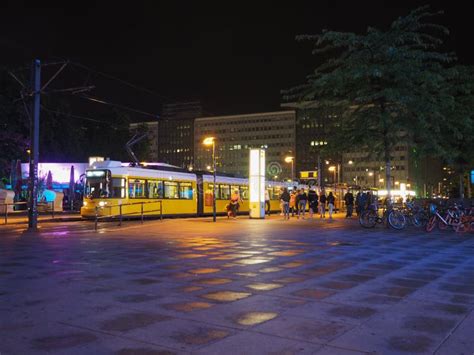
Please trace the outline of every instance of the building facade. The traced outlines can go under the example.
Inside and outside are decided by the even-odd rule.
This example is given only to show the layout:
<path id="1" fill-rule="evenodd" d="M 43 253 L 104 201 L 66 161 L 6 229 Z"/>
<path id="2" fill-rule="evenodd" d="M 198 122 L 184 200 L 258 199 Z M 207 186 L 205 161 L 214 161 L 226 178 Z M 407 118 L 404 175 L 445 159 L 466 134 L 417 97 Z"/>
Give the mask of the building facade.
<path id="1" fill-rule="evenodd" d="M 284 111 L 226 116 L 206 117 L 196 119 L 194 123 L 194 154 L 195 168 L 203 171 L 212 166 L 212 153 L 209 147 L 203 145 L 204 138 L 211 136 L 216 137 L 216 163 L 218 171 L 244 177 L 248 176 L 249 154 L 249 148 L 266 148 L 266 179 L 291 179 L 292 168 L 291 163 L 285 162 L 285 158 L 295 154 L 295 114 L 293 110 Z"/>
<path id="2" fill-rule="evenodd" d="M 185 168 L 192 168 L 194 164 L 194 120 L 202 115 L 202 107 L 200 101 L 194 101 L 190 102 L 183 102 L 168 104 L 164 104 L 159 122 L 158 123 L 158 137 L 157 141 L 158 159 L 161 162 Z"/>
<path id="3" fill-rule="evenodd" d="M 340 154 L 331 153 L 327 149 L 328 143 L 338 144 L 332 140 L 334 130 L 338 130 L 337 117 L 343 113 L 331 108 L 324 108 L 319 106 L 317 102 L 305 102 L 301 103 L 284 103 L 281 107 L 295 110 L 296 120 L 296 126 L 295 160 L 297 172 L 306 171 L 315 171 L 320 174 L 321 184 L 331 184 L 338 183 L 366 188 L 385 189 L 385 164 L 381 161 L 368 155 L 363 149 L 358 148 L 353 151 Z M 441 174 L 442 168 L 439 161 L 423 157 L 418 157 L 415 150 L 407 144 L 399 144 L 393 149 L 391 163 L 391 185 L 393 189 L 398 189 L 402 183 L 408 189 L 415 190 L 419 196 L 431 196 L 437 190 L 441 190 L 438 186 L 442 178 Z"/>
<path id="4" fill-rule="evenodd" d="M 343 162 L 342 169 L 343 173 L 342 178 L 345 183 L 352 185 L 356 185 L 364 187 L 371 187 L 384 189 L 386 185 L 385 166 L 384 162 L 376 159 L 370 158 L 367 152 L 358 151 L 343 154 Z M 415 177 L 413 160 L 411 159 L 408 146 L 401 144 L 396 146 L 392 153 L 391 170 L 391 186 L 394 187 L 404 182 L 409 188 L 414 187 Z"/>
<path id="5" fill-rule="evenodd" d="M 301 177 L 299 172 L 306 171 L 316 171 L 314 180 L 319 180 L 320 184 L 333 183 L 340 178 L 340 168 L 335 177 L 333 173 L 328 171 L 328 168 L 333 166 L 338 167 L 341 162 L 341 157 L 329 152 L 327 149 L 328 144 L 331 140 L 331 130 L 334 129 L 334 119 L 338 113 L 333 110 L 322 108 L 315 102 L 308 102 L 304 103 L 286 103 L 281 105 L 282 108 L 295 110 L 295 169 L 297 173 L 296 177 Z"/>
<path id="6" fill-rule="evenodd" d="M 146 139 L 148 143 L 148 148 L 144 157 L 141 157 L 147 161 L 154 162 L 158 161 L 158 121 L 150 121 L 148 122 L 131 123 L 129 126 L 130 131 L 133 135 L 134 133 L 141 134 L 146 134 Z"/>

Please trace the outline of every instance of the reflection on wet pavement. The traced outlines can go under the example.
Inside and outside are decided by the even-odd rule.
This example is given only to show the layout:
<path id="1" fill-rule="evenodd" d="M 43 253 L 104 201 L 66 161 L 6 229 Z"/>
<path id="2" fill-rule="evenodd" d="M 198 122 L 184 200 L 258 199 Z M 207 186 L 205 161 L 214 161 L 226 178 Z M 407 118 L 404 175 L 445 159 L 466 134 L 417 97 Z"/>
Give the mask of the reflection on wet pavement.
<path id="1" fill-rule="evenodd" d="M 131 230 L 110 227 L 101 234 L 77 233 L 71 228 L 65 239 L 64 227 L 31 239 L 6 236 L 0 238 L 0 331 L 7 341 L 5 353 L 33 353 L 37 352 L 143 354 L 196 353 L 233 353 L 242 344 L 256 353 L 291 353 L 297 351 L 335 354 L 340 348 L 355 353 L 403 353 L 412 352 L 435 353 L 439 344 L 447 343 L 440 353 L 449 353 L 451 341 L 460 330 L 468 354 L 474 352 L 471 327 L 465 326 L 474 309 L 474 238 L 449 234 L 441 238 L 434 234 L 428 236 L 410 231 L 398 232 L 376 229 L 369 231 L 319 220 L 283 223 L 279 220 L 261 221 L 237 219 L 230 229 L 226 222 L 204 223 L 200 220 L 169 220 L 141 225 L 130 223 Z"/>
<path id="2" fill-rule="evenodd" d="M 248 288 L 259 291 L 267 291 L 282 287 L 282 285 L 273 283 L 257 283 L 253 284 L 246 285 L 247 289 Z"/>
<path id="3" fill-rule="evenodd" d="M 207 279 L 203 279 L 196 281 L 195 282 L 199 284 L 208 285 L 219 285 L 228 283 L 232 282 L 232 280 L 227 278 L 209 278 Z"/>
<path id="4" fill-rule="evenodd" d="M 247 325 L 245 326 L 254 325 L 268 321 L 274 318 L 278 315 L 277 313 L 269 312 L 249 312 L 239 317 L 236 322 L 241 325 Z"/>
<path id="5" fill-rule="evenodd" d="M 223 302 L 231 302 L 239 300 L 250 296 L 252 294 L 250 293 L 243 292 L 223 291 L 216 291 L 218 292 L 214 292 L 206 294 L 201 295 L 201 297 L 211 300 Z"/>
<path id="6" fill-rule="evenodd" d="M 171 309 L 182 312 L 190 312 L 196 310 L 206 309 L 212 307 L 212 304 L 205 302 L 185 302 L 187 303 L 183 303 L 171 304 L 167 305 L 166 308 Z"/>

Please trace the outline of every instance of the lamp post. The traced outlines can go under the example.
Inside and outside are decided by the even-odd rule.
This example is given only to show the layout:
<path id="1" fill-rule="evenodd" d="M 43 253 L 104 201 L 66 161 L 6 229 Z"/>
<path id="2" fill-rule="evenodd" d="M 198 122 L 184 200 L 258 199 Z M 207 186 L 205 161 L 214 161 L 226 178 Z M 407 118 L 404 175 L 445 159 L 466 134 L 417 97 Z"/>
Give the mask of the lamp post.
<path id="1" fill-rule="evenodd" d="M 216 171 L 216 167 L 215 146 L 215 137 L 208 137 L 204 139 L 203 144 L 207 146 L 211 146 L 212 144 L 212 151 L 213 171 L 213 222 L 216 222 Z"/>
<path id="2" fill-rule="evenodd" d="M 287 163 L 291 163 L 291 176 L 292 182 L 293 182 L 295 178 L 294 177 L 294 157 L 290 156 L 286 156 L 288 157 L 285 157 L 285 162 Z"/>
<path id="3" fill-rule="evenodd" d="M 334 189 L 336 190 L 336 182 L 337 184 L 336 177 L 336 173 L 337 171 L 336 166 L 331 166 L 327 169 L 335 174 L 333 176 Z"/>

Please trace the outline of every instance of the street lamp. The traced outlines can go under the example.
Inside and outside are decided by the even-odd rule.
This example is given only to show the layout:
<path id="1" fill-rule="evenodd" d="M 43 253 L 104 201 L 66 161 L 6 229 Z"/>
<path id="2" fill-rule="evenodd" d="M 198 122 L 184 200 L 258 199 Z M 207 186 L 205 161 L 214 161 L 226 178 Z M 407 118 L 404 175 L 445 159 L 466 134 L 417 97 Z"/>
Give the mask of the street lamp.
<path id="1" fill-rule="evenodd" d="M 213 171 L 213 222 L 216 222 L 216 190 L 217 192 L 216 185 L 216 167 L 215 146 L 215 137 L 207 137 L 203 140 L 203 144 L 206 146 L 211 146 L 212 144 L 212 151 Z"/>
<path id="2" fill-rule="evenodd" d="M 291 163 L 291 178 L 293 182 L 294 180 L 294 157 L 290 156 L 286 156 L 288 157 L 285 157 L 284 161 L 287 163 Z"/>
<path id="3" fill-rule="evenodd" d="M 334 183 L 334 187 L 336 190 L 336 166 L 331 166 L 327 169 L 330 171 L 334 173 L 333 181 Z"/>

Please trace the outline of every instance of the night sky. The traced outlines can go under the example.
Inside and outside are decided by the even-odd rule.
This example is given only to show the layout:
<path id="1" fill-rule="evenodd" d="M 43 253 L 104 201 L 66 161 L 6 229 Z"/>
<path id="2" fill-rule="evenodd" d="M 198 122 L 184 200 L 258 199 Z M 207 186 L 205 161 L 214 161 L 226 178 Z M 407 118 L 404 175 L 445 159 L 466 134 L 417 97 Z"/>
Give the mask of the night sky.
<path id="1" fill-rule="evenodd" d="M 281 99 L 280 90 L 301 83 L 314 66 L 316 58 L 311 55 L 311 44 L 295 42 L 295 35 L 319 33 L 323 28 L 345 31 L 364 32 L 367 26 L 386 27 L 395 19 L 427 1 L 317 1 L 267 2 L 142 1 L 128 2 L 123 6 L 115 2 L 74 2 L 75 7 L 65 7 L 67 2 L 57 2 L 57 6 L 47 5 L 43 2 L 12 1 L 0 4 L 0 27 L 1 65 L 11 69 L 22 68 L 35 56 L 46 62 L 67 59 L 149 89 L 157 94 L 147 94 L 78 67 L 70 66 L 52 88 L 93 84 L 97 87 L 90 95 L 158 114 L 162 103 L 182 100 L 201 99 L 206 115 L 246 113 L 278 110 Z M 432 9 L 446 11 L 439 21 L 449 27 L 452 32 L 445 48 L 456 51 L 461 62 L 467 64 L 474 63 L 474 56 L 470 54 L 473 8 L 473 1 L 431 1 Z M 132 120 L 147 120 L 151 118 L 133 114 Z M 44 77 L 51 74 L 46 69 Z"/>

